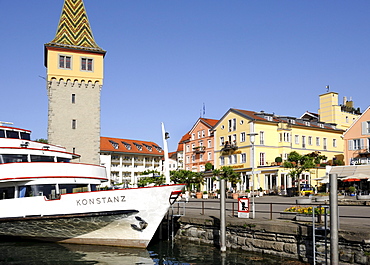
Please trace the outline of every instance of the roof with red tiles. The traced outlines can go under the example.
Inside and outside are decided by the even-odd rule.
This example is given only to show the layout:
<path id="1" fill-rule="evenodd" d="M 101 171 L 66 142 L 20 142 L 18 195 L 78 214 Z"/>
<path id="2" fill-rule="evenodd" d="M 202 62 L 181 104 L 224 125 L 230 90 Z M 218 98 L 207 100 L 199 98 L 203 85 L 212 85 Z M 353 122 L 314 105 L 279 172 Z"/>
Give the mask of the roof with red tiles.
<path id="1" fill-rule="evenodd" d="M 164 155 L 162 148 L 154 142 L 137 140 L 106 137 L 100 137 L 100 151 L 121 153 L 140 154 L 162 156 Z"/>

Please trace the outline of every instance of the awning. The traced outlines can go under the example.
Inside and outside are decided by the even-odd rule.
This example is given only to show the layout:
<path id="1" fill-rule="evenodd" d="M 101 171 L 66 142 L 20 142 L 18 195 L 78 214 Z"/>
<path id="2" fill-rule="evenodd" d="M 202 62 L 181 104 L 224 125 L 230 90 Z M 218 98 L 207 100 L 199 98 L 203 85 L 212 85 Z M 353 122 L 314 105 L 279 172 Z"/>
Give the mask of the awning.
<path id="1" fill-rule="evenodd" d="M 351 177 L 349 178 L 369 179 L 370 177 L 370 165 L 353 165 L 349 166 L 333 166 L 330 171 L 329 174 L 337 174 L 337 177 L 340 178 Z"/>
<path id="2" fill-rule="evenodd" d="M 344 182 L 354 182 L 361 181 L 361 179 L 351 178 L 346 178 L 341 180 Z"/>

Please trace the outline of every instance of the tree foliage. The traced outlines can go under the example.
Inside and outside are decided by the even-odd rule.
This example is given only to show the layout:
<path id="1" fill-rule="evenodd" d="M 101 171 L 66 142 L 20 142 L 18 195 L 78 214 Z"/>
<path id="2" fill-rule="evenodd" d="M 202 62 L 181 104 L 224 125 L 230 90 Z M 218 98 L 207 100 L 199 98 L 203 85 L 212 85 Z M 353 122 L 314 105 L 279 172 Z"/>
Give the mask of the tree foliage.
<path id="1" fill-rule="evenodd" d="M 170 173 L 171 177 L 171 181 L 175 183 L 176 184 L 186 184 L 186 189 L 189 190 L 191 189 L 192 185 L 194 185 L 198 192 L 200 190 L 200 186 L 204 181 L 204 177 L 203 173 L 199 172 L 195 172 L 187 170 L 179 170 L 177 171 L 171 171 Z"/>
<path id="2" fill-rule="evenodd" d="M 138 180 L 138 187 L 142 187 L 147 186 L 153 184 L 154 186 L 158 186 L 164 184 L 165 182 L 165 178 L 162 174 L 161 176 L 158 171 L 154 170 L 147 170 L 143 172 L 142 171 L 141 175 L 151 175 L 153 176 L 145 177 L 140 177 Z"/>
<path id="3" fill-rule="evenodd" d="M 47 139 L 39 138 L 41 139 L 37 139 L 34 141 L 46 144 L 48 144 L 48 140 Z"/>
<path id="4" fill-rule="evenodd" d="M 220 168 L 222 169 L 217 169 L 213 170 L 213 175 L 220 178 L 220 179 L 224 179 L 230 182 L 231 182 L 232 187 L 236 187 L 236 184 L 240 182 L 241 182 L 240 175 L 241 174 L 236 173 L 232 167 L 228 166 L 224 166 Z"/>
<path id="5" fill-rule="evenodd" d="M 298 188 L 300 194 L 300 175 L 304 172 L 308 172 L 309 170 L 313 168 L 323 160 L 327 160 L 326 156 L 322 155 L 318 151 L 314 152 L 304 155 L 302 155 L 295 151 L 292 151 L 288 156 L 287 160 L 283 164 L 284 168 L 288 168 L 289 170 L 289 174 L 293 179 L 293 180 L 297 178 L 298 182 Z"/>

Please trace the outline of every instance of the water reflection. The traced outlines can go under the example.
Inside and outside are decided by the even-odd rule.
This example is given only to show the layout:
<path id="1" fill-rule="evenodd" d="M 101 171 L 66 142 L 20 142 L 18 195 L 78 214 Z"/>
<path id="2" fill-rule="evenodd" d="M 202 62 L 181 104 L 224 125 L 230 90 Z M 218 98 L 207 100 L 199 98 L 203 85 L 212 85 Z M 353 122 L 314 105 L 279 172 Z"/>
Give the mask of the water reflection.
<path id="1" fill-rule="evenodd" d="M 250 253 L 243 251 L 229 250 L 222 258 L 218 248 L 186 242 L 180 242 L 173 245 L 165 241 L 161 241 L 150 245 L 147 250 L 143 249 L 114 247 L 48 243 L 29 241 L 8 241 L 4 240 L 0 242 L 0 264 L 12 265 L 69 264 L 85 265 L 96 264 L 112 265 L 121 264 L 160 265 L 164 264 L 173 265 L 190 265 L 213 264 L 231 265 L 246 264 L 304 264 L 299 262 L 272 256 Z"/>

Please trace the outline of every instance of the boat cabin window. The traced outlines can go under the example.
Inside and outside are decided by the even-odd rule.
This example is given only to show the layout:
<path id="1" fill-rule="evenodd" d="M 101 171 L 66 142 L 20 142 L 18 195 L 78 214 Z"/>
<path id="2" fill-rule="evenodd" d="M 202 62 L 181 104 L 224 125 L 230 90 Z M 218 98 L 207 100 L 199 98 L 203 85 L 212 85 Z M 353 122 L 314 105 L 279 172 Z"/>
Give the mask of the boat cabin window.
<path id="1" fill-rule="evenodd" d="M 5 131 L 4 130 L 0 130 L 0 138 L 5 138 Z"/>
<path id="2" fill-rule="evenodd" d="M 15 131 L 6 131 L 7 138 L 18 139 L 19 139 L 19 132 Z"/>
<path id="3" fill-rule="evenodd" d="M 54 162 L 54 156 L 45 156 L 35 155 L 31 155 L 31 162 Z"/>
<path id="4" fill-rule="evenodd" d="M 3 187 L 5 188 L 0 188 L 0 200 L 9 199 L 13 199 L 14 197 L 15 192 L 15 188 L 13 187 Z"/>
<path id="5" fill-rule="evenodd" d="M 57 157 L 57 162 L 70 162 L 70 159 L 67 158 Z"/>
<path id="6" fill-rule="evenodd" d="M 88 186 L 88 184 L 59 184 L 59 186 L 60 194 L 73 193 L 85 192 L 89 191 Z"/>
<path id="7" fill-rule="evenodd" d="M 20 132 L 20 135 L 21 139 L 28 140 L 30 140 L 30 133 L 26 132 Z"/>
<path id="8" fill-rule="evenodd" d="M 17 154 L 3 154 L 1 155 L 0 156 L 0 163 L 9 163 L 24 162 L 28 162 L 28 158 L 27 155 Z"/>
<path id="9" fill-rule="evenodd" d="M 34 185 L 20 186 L 18 187 L 19 191 L 19 198 L 28 197 L 41 196 L 45 196 L 49 199 L 56 199 L 56 189 L 55 184 L 45 184 L 43 185 Z"/>

